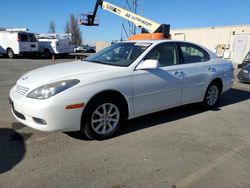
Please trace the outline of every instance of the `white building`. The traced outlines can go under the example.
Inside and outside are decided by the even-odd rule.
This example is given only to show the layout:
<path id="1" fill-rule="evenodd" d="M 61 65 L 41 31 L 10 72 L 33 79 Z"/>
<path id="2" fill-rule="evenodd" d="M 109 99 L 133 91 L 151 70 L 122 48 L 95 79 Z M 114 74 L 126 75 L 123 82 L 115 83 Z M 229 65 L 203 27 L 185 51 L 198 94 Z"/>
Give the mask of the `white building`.
<path id="1" fill-rule="evenodd" d="M 177 29 L 171 29 L 172 39 L 183 40 L 195 42 L 200 44 L 206 47 L 214 52 L 219 56 L 224 58 L 232 60 L 236 64 L 241 64 L 244 57 L 250 49 L 250 25 L 238 25 L 234 26 L 223 26 L 217 27 L 199 28 Z"/>

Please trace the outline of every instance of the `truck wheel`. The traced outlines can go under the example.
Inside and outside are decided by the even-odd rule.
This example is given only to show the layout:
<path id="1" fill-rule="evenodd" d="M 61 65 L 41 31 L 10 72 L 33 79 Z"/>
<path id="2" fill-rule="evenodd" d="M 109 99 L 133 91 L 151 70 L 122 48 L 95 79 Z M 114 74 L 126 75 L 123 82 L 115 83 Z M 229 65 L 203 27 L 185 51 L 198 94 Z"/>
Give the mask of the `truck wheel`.
<path id="1" fill-rule="evenodd" d="M 10 58 L 14 58 L 15 56 L 15 55 L 12 49 L 8 49 L 7 52 L 8 57 Z"/>

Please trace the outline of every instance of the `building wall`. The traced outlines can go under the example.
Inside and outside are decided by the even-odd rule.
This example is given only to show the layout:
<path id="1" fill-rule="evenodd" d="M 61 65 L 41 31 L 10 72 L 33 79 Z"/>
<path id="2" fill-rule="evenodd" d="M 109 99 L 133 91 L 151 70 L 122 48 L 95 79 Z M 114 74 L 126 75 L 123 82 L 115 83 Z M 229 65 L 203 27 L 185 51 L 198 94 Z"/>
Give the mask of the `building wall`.
<path id="1" fill-rule="evenodd" d="M 111 45 L 111 44 L 112 43 L 103 41 L 100 41 L 96 42 L 96 52 L 97 52 Z"/>
<path id="2" fill-rule="evenodd" d="M 238 26 L 233 26 L 217 27 L 201 28 L 179 29 L 172 29 L 171 31 L 172 39 L 189 41 L 197 43 L 202 45 L 214 52 L 217 52 L 219 56 L 228 59 L 232 60 L 235 64 L 240 64 L 244 58 L 246 54 L 250 49 L 250 25 L 242 25 Z"/>

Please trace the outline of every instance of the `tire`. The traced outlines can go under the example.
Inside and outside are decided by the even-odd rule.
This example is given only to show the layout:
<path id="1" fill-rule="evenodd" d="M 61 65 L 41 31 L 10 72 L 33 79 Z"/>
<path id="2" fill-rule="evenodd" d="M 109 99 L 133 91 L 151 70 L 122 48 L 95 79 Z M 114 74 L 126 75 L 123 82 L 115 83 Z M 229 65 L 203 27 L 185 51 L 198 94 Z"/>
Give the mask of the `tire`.
<path id="1" fill-rule="evenodd" d="M 216 82 L 212 82 L 208 87 L 205 94 L 203 101 L 203 106 L 208 109 L 212 109 L 217 106 L 218 103 L 220 98 L 221 93 L 221 89 L 222 89 L 220 85 Z"/>
<path id="2" fill-rule="evenodd" d="M 12 49 L 8 49 L 7 52 L 7 56 L 12 59 L 16 56 L 15 55 Z"/>
<path id="3" fill-rule="evenodd" d="M 45 49 L 44 52 L 45 57 L 47 58 L 51 58 L 52 55 L 50 51 L 51 50 Z"/>
<path id="4" fill-rule="evenodd" d="M 242 70 L 238 73 L 237 77 L 240 83 L 241 81 L 242 83 L 242 77 L 243 79 L 242 74 Z"/>
<path id="5" fill-rule="evenodd" d="M 87 137 L 92 140 L 100 140 L 108 138 L 114 135 L 124 122 L 126 116 L 124 107 L 120 101 L 118 99 L 114 98 L 113 98 L 102 97 L 98 98 L 87 106 L 83 115 L 81 127 L 81 133 L 82 133 Z M 104 110 L 104 108 L 106 110 L 106 114 Z"/>

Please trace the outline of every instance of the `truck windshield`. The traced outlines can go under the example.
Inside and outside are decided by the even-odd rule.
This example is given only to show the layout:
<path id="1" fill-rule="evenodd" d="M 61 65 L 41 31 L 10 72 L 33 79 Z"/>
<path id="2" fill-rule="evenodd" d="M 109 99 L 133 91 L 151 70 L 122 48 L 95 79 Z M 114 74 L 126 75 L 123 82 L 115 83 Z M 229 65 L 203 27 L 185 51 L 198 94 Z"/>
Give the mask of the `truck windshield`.
<path id="1" fill-rule="evenodd" d="M 114 44 L 91 56 L 86 59 L 86 61 L 110 65 L 119 66 L 128 66 L 134 62 L 151 44 L 151 43 L 140 42 L 134 43 L 136 42 L 127 42 L 125 43 L 120 43 Z"/>

